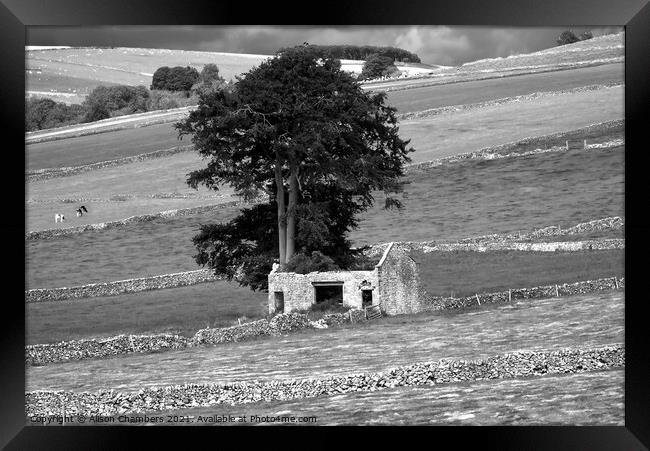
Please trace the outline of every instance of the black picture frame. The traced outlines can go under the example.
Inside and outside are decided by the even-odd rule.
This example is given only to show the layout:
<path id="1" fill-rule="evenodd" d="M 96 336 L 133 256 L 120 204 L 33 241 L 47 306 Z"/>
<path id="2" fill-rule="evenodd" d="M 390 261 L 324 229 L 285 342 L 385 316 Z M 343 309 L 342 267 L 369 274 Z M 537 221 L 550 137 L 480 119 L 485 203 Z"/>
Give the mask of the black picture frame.
<path id="1" fill-rule="evenodd" d="M 4 148 L 5 170 L 1 176 L 6 212 L 1 225 L 4 241 L 4 296 L 5 312 L 2 330 L 1 393 L 3 420 L 0 427 L 0 444 L 8 449 L 116 449 L 136 447 L 131 438 L 146 434 L 148 448 L 154 438 L 170 445 L 176 437 L 209 435 L 206 439 L 217 445 L 225 443 L 223 428 L 216 434 L 214 428 L 96 428 L 84 427 L 41 428 L 25 426 L 24 405 L 24 307 L 21 303 L 20 268 L 18 263 L 25 250 L 21 245 L 25 228 L 24 217 L 16 213 L 24 202 L 16 192 L 20 183 L 24 184 L 24 156 L 18 156 L 18 149 L 24 145 L 24 71 L 26 27 L 49 25 L 203 25 L 262 24 L 275 25 L 305 24 L 316 25 L 409 25 L 562 26 L 625 26 L 625 108 L 626 130 L 625 174 L 626 252 L 625 261 L 626 303 L 625 427 L 480 427 L 458 428 L 445 427 L 416 431 L 436 444 L 450 443 L 463 446 L 470 440 L 480 445 L 500 449 L 627 449 L 642 449 L 650 443 L 650 401 L 649 378 L 650 358 L 647 346 L 647 320 L 643 310 L 646 298 L 640 295 L 645 272 L 646 237 L 650 231 L 644 210 L 647 205 L 648 183 L 642 172 L 648 165 L 646 138 L 650 105 L 650 7 L 645 0 L 550 0 L 535 2 L 509 0 L 485 1 L 477 0 L 389 2 L 385 1 L 329 2 L 314 6 L 304 2 L 260 3 L 204 0 L 188 2 L 165 0 L 130 1 L 126 0 L 0 0 L 0 103 L 0 116 L 5 142 L 9 136 L 15 144 Z M 294 431 L 280 439 L 274 428 L 271 433 L 286 447 L 289 438 L 298 445 L 305 444 L 304 439 L 315 442 L 313 434 L 327 434 L 337 445 L 345 440 L 332 437 L 338 434 L 312 430 L 298 438 Z M 412 434 L 411 428 L 391 429 L 389 433 L 383 430 L 363 435 L 363 440 L 383 440 L 389 434 Z M 248 437 L 242 439 L 240 433 L 238 441 L 247 444 Z"/>

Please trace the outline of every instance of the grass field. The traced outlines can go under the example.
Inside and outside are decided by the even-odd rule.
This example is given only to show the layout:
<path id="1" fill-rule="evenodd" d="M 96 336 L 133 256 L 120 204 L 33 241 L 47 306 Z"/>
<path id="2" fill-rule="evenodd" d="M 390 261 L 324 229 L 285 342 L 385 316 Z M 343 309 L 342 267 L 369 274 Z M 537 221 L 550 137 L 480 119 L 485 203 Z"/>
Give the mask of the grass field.
<path id="1" fill-rule="evenodd" d="M 504 58 L 490 58 L 466 63 L 461 66 L 461 70 L 476 71 L 501 71 L 525 68 L 533 68 L 543 66 L 554 66 L 569 65 L 584 61 L 600 61 L 624 56 L 624 42 L 625 38 L 624 33 L 620 33 L 607 35 L 567 45 L 552 47 L 539 51 L 525 54 L 515 55 Z"/>
<path id="2" fill-rule="evenodd" d="M 400 122 L 400 136 L 411 139 L 411 145 L 417 150 L 412 155 L 413 162 L 421 162 L 472 151 L 491 146 L 519 140 L 527 137 L 544 135 L 562 131 L 567 131 L 597 123 L 624 118 L 623 87 L 615 87 L 594 91 L 580 92 L 540 98 L 532 102 L 517 102 L 485 107 L 479 109 L 442 114 L 434 117 Z"/>
<path id="3" fill-rule="evenodd" d="M 518 96 L 537 92 L 566 90 L 592 84 L 597 85 L 612 83 L 624 84 L 624 65 L 619 63 L 593 67 L 518 76 L 509 78 L 505 81 L 501 79 L 492 79 L 423 87 L 391 92 L 387 92 L 387 103 L 397 108 L 400 113 L 419 111 L 447 106 L 477 103 L 502 98 Z"/>
<path id="4" fill-rule="evenodd" d="M 404 211 L 384 211 L 377 205 L 365 214 L 359 229 L 351 234 L 353 241 L 358 244 L 392 241 L 455 240 L 471 236 L 518 231 L 554 225 L 565 227 L 589 220 L 611 216 L 624 216 L 624 148 L 616 150 L 590 153 L 580 152 L 535 155 L 502 160 L 470 161 L 414 172 L 407 178 L 412 183 L 406 186 L 407 196 Z"/>
<path id="5" fill-rule="evenodd" d="M 612 216 L 624 216 L 624 149 L 609 151 L 544 154 L 500 160 L 470 161 L 413 172 L 408 176 L 407 195 L 404 211 L 384 211 L 377 205 L 365 214 L 358 230 L 350 235 L 355 244 L 397 241 L 453 240 L 479 235 L 527 230 L 553 225 L 568 227 L 584 221 Z M 78 236 L 53 240 L 39 240 L 26 242 L 27 279 L 29 288 L 66 286 L 196 269 L 192 256 L 195 252 L 190 238 L 198 232 L 198 224 L 227 220 L 238 212 L 232 208 L 213 213 L 157 220 L 104 231 L 88 232 Z M 378 195 L 379 205 L 383 195 Z"/>
<path id="6" fill-rule="evenodd" d="M 27 90 L 47 91 L 53 88 L 63 92 L 76 92 L 86 94 L 95 86 L 107 84 L 150 85 L 153 74 L 157 68 L 164 66 L 192 66 L 200 70 L 205 64 L 212 63 L 218 64 L 220 75 L 227 79 L 232 79 L 237 75 L 247 71 L 267 58 L 267 55 L 254 55 L 175 50 L 136 48 L 72 48 L 68 49 L 33 50 L 26 52 Z"/>
<path id="7" fill-rule="evenodd" d="M 63 301 L 27 304 L 27 342 L 32 344 L 62 341 L 86 337 L 113 336 L 122 333 L 173 333 L 190 336 L 199 328 L 230 326 L 238 317 L 259 318 L 267 314 L 267 294 L 253 291 L 224 281 L 191 286 L 75 301 Z M 471 252 L 414 254 L 415 261 L 419 262 L 420 275 L 423 286 L 430 294 L 463 296 L 503 290 L 624 275 L 624 250 L 605 251 L 541 253 L 509 251 L 483 253 Z"/>
<path id="8" fill-rule="evenodd" d="M 221 76 L 228 80 L 233 80 L 235 76 L 248 71 L 272 55 L 246 54 L 162 49 L 134 48 L 64 48 L 64 49 L 30 50 L 26 52 L 26 69 L 27 91 L 55 92 L 47 96 L 55 97 L 57 92 L 75 94 L 75 98 L 65 99 L 66 102 L 74 101 L 78 102 L 94 88 L 99 85 L 120 84 L 149 86 L 156 69 L 163 66 L 191 66 L 200 71 L 205 64 L 212 63 L 217 64 Z M 408 72 L 420 72 L 432 69 L 420 64 L 400 64 L 400 70 Z M 343 60 L 343 70 L 360 72 L 363 61 Z"/>
<path id="9" fill-rule="evenodd" d="M 592 68 L 521 76 L 506 80 L 490 80 L 421 88 L 390 93 L 388 97 L 388 103 L 398 108 L 399 112 L 410 112 L 446 106 L 474 103 L 542 91 L 567 89 L 575 87 L 619 81 L 623 83 L 623 69 L 620 63 Z M 186 144 L 186 140 L 179 142 L 171 124 L 161 124 L 140 128 L 110 132 L 82 137 L 27 145 L 27 157 L 28 170 L 86 164 L 112 159 L 135 155 Z M 571 123 L 576 120 L 565 106 L 561 109 Z M 609 119 L 623 118 L 622 113 Z M 585 113 L 576 102 L 573 106 Z M 622 97 L 618 101 L 622 107 Z M 452 132 L 452 137 L 457 134 Z"/>
<path id="10" fill-rule="evenodd" d="M 226 327 L 237 323 L 237 318 L 244 317 L 250 318 L 261 317 L 268 311 L 267 293 L 255 292 L 224 280 L 190 286 L 100 298 L 94 298 L 83 301 L 65 301 L 50 303 L 30 303 L 26 305 L 26 344 L 51 343 L 68 340 L 92 337 L 108 337 L 126 333 L 138 334 L 157 333 L 170 333 L 191 336 L 199 329 L 209 327 Z"/>
<path id="11" fill-rule="evenodd" d="M 187 174 L 201 166 L 201 159 L 195 152 L 183 152 L 171 156 L 142 161 L 122 166 L 107 167 L 76 175 L 28 183 L 26 191 L 27 197 L 27 212 L 26 223 L 28 231 L 70 227 L 118 220 L 137 215 L 151 214 L 172 209 L 186 208 L 230 202 L 238 199 L 232 196 L 233 190 L 226 185 L 218 191 L 210 190 L 202 186 L 195 190 L 186 185 Z M 79 218 L 75 216 L 75 211 L 81 203 L 88 207 L 88 214 Z M 59 211 L 66 215 L 66 223 L 54 223 L 53 215 Z"/>
<path id="12" fill-rule="evenodd" d="M 510 251 L 478 252 L 450 252 L 412 253 L 413 258 L 419 263 L 421 281 L 424 287 L 431 295 L 461 297 L 483 292 L 504 291 L 510 289 L 557 284 L 615 276 L 619 277 L 624 275 L 624 250 L 605 250 L 603 251 L 557 252 L 532 252 Z"/>
<path id="13" fill-rule="evenodd" d="M 169 122 L 141 128 L 132 128 L 93 135 L 83 136 L 27 145 L 26 149 L 27 157 L 27 170 L 32 171 L 37 169 L 66 167 L 84 165 L 104 161 L 128 157 L 189 144 L 187 138 L 182 141 L 178 140 L 177 133 Z"/>
<path id="14" fill-rule="evenodd" d="M 382 371 L 398 366 L 447 358 L 462 359 L 476 359 L 521 350 L 546 350 L 564 347 L 593 347 L 624 342 L 624 295 L 621 291 L 546 300 L 522 300 L 507 304 L 478 307 L 462 313 L 435 313 L 396 316 L 350 326 L 318 330 L 306 330 L 285 336 L 207 347 L 199 347 L 156 354 L 133 355 L 111 359 L 78 361 L 26 368 L 26 389 L 89 391 L 112 389 L 123 391 L 136 391 L 142 387 L 192 383 L 226 383 L 235 381 L 293 379 Z"/>
<path id="15" fill-rule="evenodd" d="M 514 77 L 526 74 L 548 72 L 555 72 L 622 62 L 624 58 L 624 33 L 612 34 L 572 44 L 557 47 L 553 47 L 540 51 L 526 54 L 514 55 L 504 58 L 490 58 L 466 63 L 460 66 L 440 70 L 429 76 L 403 80 L 392 80 L 373 83 L 365 85 L 366 89 L 383 90 L 393 90 L 410 89 L 420 86 L 426 86 L 493 78 L 503 78 L 508 82 Z"/>
<path id="16" fill-rule="evenodd" d="M 412 155 L 413 162 L 421 162 L 475 150 L 524 138 L 582 127 L 590 124 L 623 117 L 622 88 L 609 88 L 604 90 L 576 93 L 540 99 L 534 102 L 507 104 L 441 115 L 426 119 L 406 121 L 401 124 L 401 136 L 413 139 L 411 145 L 417 150 Z M 147 198 L 147 202 L 128 201 L 107 209 L 109 204 L 94 206 L 97 215 L 92 219 L 85 217 L 89 221 L 98 222 L 122 219 L 135 214 L 134 210 L 152 214 L 157 208 L 150 203 L 152 193 L 173 191 L 194 193 L 185 186 L 185 173 L 204 165 L 196 154 L 189 152 L 164 158 L 94 171 L 74 176 L 29 183 L 27 189 L 28 197 L 36 202 L 28 207 L 28 230 L 36 230 L 55 227 L 51 217 L 58 211 L 54 202 L 68 198 L 105 199 L 108 194 L 134 194 Z M 188 199 L 181 204 L 190 207 L 202 204 L 196 202 L 198 198 Z M 107 133 L 75 139 L 90 139 L 113 134 Z M 62 140 L 47 144 L 62 146 L 67 140 Z M 574 109 L 580 109 L 580 115 L 569 113 Z M 170 208 L 181 208 L 176 201 Z M 131 132 L 147 129 L 124 130 Z"/>
<path id="17" fill-rule="evenodd" d="M 390 388 L 373 392 L 363 392 L 286 401 L 264 402 L 231 406 L 226 404 L 204 408 L 191 408 L 161 413 L 156 415 L 171 415 L 194 416 L 194 425 L 207 425 L 198 421 L 198 416 L 230 415 L 236 417 L 247 416 L 247 425 L 277 425 L 278 423 L 251 423 L 250 416 L 268 417 L 285 416 L 307 417 L 316 415 L 315 425 L 513 425 L 521 426 L 548 425 L 624 425 L 624 371 L 618 369 L 577 374 L 458 383 L 447 385 Z M 210 425 L 241 425 L 238 423 L 215 423 Z"/>

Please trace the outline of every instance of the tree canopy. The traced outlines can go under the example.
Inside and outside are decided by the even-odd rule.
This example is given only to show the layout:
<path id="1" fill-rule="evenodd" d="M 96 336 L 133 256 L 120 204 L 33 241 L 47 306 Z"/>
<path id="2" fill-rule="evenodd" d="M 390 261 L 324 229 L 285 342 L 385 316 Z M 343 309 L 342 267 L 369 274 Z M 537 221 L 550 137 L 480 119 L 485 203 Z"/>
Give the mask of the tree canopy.
<path id="1" fill-rule="evenodd" d="M 155 90 L 184 91 L 189 91 L 194 84 L 199 80 L 200 76 L 199 72 L 194 68 L 189 66 L 185 67 L 180 66 L 172 67 L 164 66 L 159 68 L 154 72 L 150 89 Z"/>
<path id="2" fill-rule="evenodd" d="M 321 45 L 307 44 L 322 57 L 340 59 L 366 60 L 371 55 L 375 54 L 390 58 L 395 61 L 416 63 L 420 63 L 421 61 L 417 54 L 408 51 L 400 48 L 385 46 L 355 45 Z M 287 49 L 280 49 L 281 52 Z"/>
<path id="3" fill-rule="evenodd" d="M 32 131 L 57 127 L 78 123 L 81 121 L 85 113 L 85 109 L 81 105 L 77 104 L 69 105 L 46 98 L 30 98 L 26 100 L 26 110 L 25 131 Z"/>
<path id="4" fill-rule="evenodd" d="M 571 30 L 567 30 L 563 32 L 562 32 L 556 41 L 558 45 L 564 45 L 574 43 L 580 41 L 580 40 Z"/>
<path id="5" fill-rule="evenodd" d="M 93 89 L 84 101 L 83 106 L 86 111 L 84 121 L 89 122 L 104 119 L 110 117 L 114 112 L 118 112 L 118 115 L 125 114 L 133 114 L 147 111 L 147 101 L 149 97 L 149 92 L 145 86 L 115 85 L 117 86 L 99 86 Z"/>
<path id="6" fill-rule="evenodd" d="M 359 77 L 359 80 L 372 79 L 384 76 L 390 76 L 400 72 L 399 71 L 394 64 L 394 59 L 377 54 L 375 54 L 368 57 L 363 66 L 362 71 Z"/>
<path id="7" fill-rule="evenodd" d="M 365 93 L 353 78 L 341 69 L 339 60 L 323 57 L 309 45 L 284 50 L 238 79 L 230 88 L 201 94 L 198 107 L 183 121 L 176 124 L 180 137 L 190 135 L 197 151 L 208 160 L 207 167 L 189 173 L 187 183 L 196 189 L 200 184 L 215 189 L 226 183 L 248 201 L 266 193 L 269 203 L 243 211 L 241 216 L 227 224 L 204 226 L 194 241 L 199 249 L 198 261 L 232 278 L 238 270 L 253 274 L 252 267 L 269 269 L 275 257 L 283 267 L 297 253 L 321 252 L 343 268 L 352 265 L 354 253 L 345 235 L 358 225 L 356 216 L 374 204 L 373 192 L 385 192 L 384 208 L 401 207 L 401 202 L 393 195 L 402 191 L 403 164 L 410 161 L 408 142 L 399 137 L 395 109 L 385 104 L 385 93 Z M 240 274 L 239 280 L 252 288 L 265 286 L 265 280 L 250 281 Z"/>

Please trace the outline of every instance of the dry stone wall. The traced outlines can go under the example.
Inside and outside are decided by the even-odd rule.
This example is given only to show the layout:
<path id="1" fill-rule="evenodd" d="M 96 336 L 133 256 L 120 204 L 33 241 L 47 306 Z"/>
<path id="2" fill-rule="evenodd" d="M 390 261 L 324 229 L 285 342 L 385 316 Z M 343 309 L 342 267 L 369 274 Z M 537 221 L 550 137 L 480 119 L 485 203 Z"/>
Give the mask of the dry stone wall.
<path id="1" fill-rule="evenodd" d="M 262 319 L 241 325 L 227 328 L 213 329 L 203 329 L 198 331 L 192 339 L 192 343 L 196 345 L 211 344 L 218 344 L 228 342 L 237 342 L 262 336 L 275 336 L 280 335 L 298 330 L 314 327 L 306 315 L 297 313 L 287 313 L 275 316 L 269 320 L 267 319 Z"/>
<path id="2" fill-rule="evenodd" d="M 366 321 L 364 310 L 353 309 L 349 312 L 332 314 L 327 314 L 318 322 L 310 321 L 306 314 L 294 313 L 279 314 L 269 319 L 263 319 L 227 328 L 215 328 L 201 329 L 191 338 L 168 334 L 150 335 L 124 335 L 103 339 L 91 339 L 75 340 L 50 344 L 26 345 L 26 365 L 38 365 L 73 360 L 99 358 L 126 354 L 136 352 L 141 353 L 158 352 L 192 346 L 209 345 L 247 340 L 265 336 L 272 336 L 310 328 L 320 329 L 326 326 L 332 327 L 350 322 L 356 323 Z M 429 311 L 464 308 L 489 303 L 501 303 L 519 299 L 547 298 L 558 296 L 568 296 L 599 291 L 606 291 L 625 288 L 624 278 L 612 278 L 566 284 L 527 288 L 495 293 L 486 293 L 463 298 L 448 298 L 429 296 L 422 290 L 419 294 L 420 303 L 414 306 L 415 311 Z"/>
<path id="3" fill-rule="evenodd" d="M 625 278 L 612 277 L 610 278 L 553 285 L 542 286 L 530 288 L 514 289 L 507 291 L 488 293 L 483 293 L 461 298 L 446 298 L 427 295 L 422 304 L 422 311 L 429 311 L 453 309 L 457 309 L 486 304 L 501 303 L 511 302 L 512 300 L 525 299 L 534 299 L 558 297 L 578 295 L 602 291 L 608 291 L 621 289 L 625 288 Z"/>
<path id="4" fill-rule="evenodd" d="M 588 221 L 568 228 L 562 228 L 558 226 L 550 226 L 528 231 L 520 231 L 512 233 L 493 234 L 466 238 L 453 242 L 439 242 L 435 240 L 416 242 L 398 242 L 394 244 L 413 250 L 422 250 L 436 248 L 431 250 L 478 250 L 481 246 L 490 247 L 490 250 L 507 250 L 511 247 L 526 250 L 529 245 L 531 250 L 537 250 L 538 245 L 542 245 L 539 249 L 543 250 L 545 244 L 559 249 L 574 250 L 572 247 L 586 246 L 587 250 L 591 244 L 592 249 L 611 249 L 624 248 L 624 239 L 615 239 L 589 240 L 576 242 L 556 243 L 537 243 L 533 246 L 525 241 L 530 240 L 549 237 L 567 236 L 597 232 L 624 230 L 624 219 L 617 216 Z M 388 243 L 374 243 L 367 252 L 368 256 L 375 256 L 384 252 Z M 567 243 L 584 243 L 579 245 Z"/>
<path id="5" fill-rule="evenodd" d="M 147 387 L 135 392 L 116 392 L 112 390 L 92 392 L 40 391 L 28 392 L 25 396 L 26 413 L 28 417 L 39 416 L 61 415 L 65 409 L 65 415 L 112 415 L 172 410 L 189 407 L 206 407 L 226 403 L 231 405 L 267 401 L 299 399 L 363 391 L 372 391 L 395 387 L 448 384 L 452 383 L 562 374 L 570 374 L 623 367 L 625 363 L 625 350 L 623 345 L 612 345 L 597 348 L 575 349 L 563 349 L 552 351 L 526 351 L 494 356 L 479 360 L 452 360 L 446 359 L 397 367 L 383 372 L 350 374 L 324 378 L 269 381 L 251 381 L 226 384 L 190 384 L 161 387 Z"/>
<path id="6" fill-rule="evenodd" d="M 109 357 L 133 353 L 145 353 L 158 352 L 194 346 L 216 344 L 241 341 L 262 336 L 274 336 L 292 332 L 298 330 L 317 327 L 303 314 L 290 313 L 277 315 L 269 320 L 263 319 L 228 328 L 208 329 L 199 330 L 192 338 L 168 334 L 144 335 L 123 335 L 102 339 L 90 339 L 74 340 L 50 344 L 39 344 L 26 346 L 26 365 L 40 365 L 66 361 Z"/>
<path id="7" fill-rule="evenodd" d="M 89 231 L 105 230 L 123 226 L 128 224 L 146 222 L 162 218 L 191 215 L 201 213 L 209 212 L 232 207 L 240 207 L 253 205 L 256 201 L 246 202 L 238 200 L 211 205 L 194 207 L 190 208 L 169 210 L 152 214 L 134 216 L 120 220 L 60 229 L 50 229 L 39 231 L 32 231 L 25 234 L 25 240 L 55 239 L 74 235 Z"/>
<path id="8" fill-rule="evenodd" d="M 193 145 L 187 145 L 170 148 L 118 159 L 108 160 L 90 164 L 71 167 L 53 168 L 48 168 L 31 171 L 27 175 L 27 181 L 31 182 L 75 175 L 94 170 L 110 167 L 120 166 L 132 163 L 169 156 L 179 153 L 193 150 Z"/>
<path id="9" fill-rule="evenodd" d="M 156 335 L 122 335 L 105 339 L 90 339 L 76 340 L 51 344 L 40 344 L 26 346 L 26 365 L 41 365 L 66 361 L 109 357 L 131 353 L 144 353 L 159 352 L 165 350 L 181 349 L 190 345 L 190 338 L 168 334 L 158 334 Z"/>
<path id="10" fill-rule="evenodd" d="M 511 97 L 507 97 L 488 101 L 470 104 L 464 104 L 441 107 L 414 112 L 402 113 L 397 116 L 398 120 L 403 121 L 413 120 L 433 117 L 443 113 L 465 111 L 517 102 L 536 100 L 542 98 L 568 94 L 598 90 L 623 86 L 618 81 L 613 81 L 605 84 L 596 84 L 576 88 L 554 91 L 544 91 Z"/>
<path id="11" fill-rule="evenodd" d="M 198 270 L 141 278 L 130 279 L 103 283 L 88 284 L 82 286 L 45 289 L 33 289 L 25 292 L 25 302 L 42 302 L 85 299 L 92 297 L 113 296 L 128 293 L 132 293 L 152 290 L 185 286 L 214 281 L 220 279 L 208 270 Z"/>
<path id="12" fill-rule="evenodd" d="M 525 138 L 517 141 L 488 147 L 474 151 L 424 162 L 409 164 L 406 168 L 406 173 L 423 170 L 433 167 L 465 161 L 474 160 L 488 160 L 530 155 L 553 152 L 561 152 L 566 151 L 566 146 L 557 146 L 547 147 L 549 140 L 570 139 L 578 139 L 582 140 L 581 136 L 595 129 L 604 132 L 622 130 L 624 126 L 624 120 L 614 120 L 590 125 L 586 127 L 568 132 L 562 132 L 546 135 Z M 622 141 L 614 140 L 608 143 L 608 147 L 603 146 L 602 144 L 597 146 L 593 143 L 586 149 L 590 151 L 612 147 L 617 147 L 625 143 Z M 522 145 L 535 145 L 544 146 L 533 150 L 523 151 L 517 148 Z"/>
<path id="13" fill-rule="evenodd" d="M 532 252 L 571 252 L 589 250 L 600 250 L 625 249 L 625 239 L 594 239 L 596 240 L 553 242 L 536 243 L 526 242 L 493 242 L 471 243 L 443 243 L 430 246 L 423 243 L 414 243 L 410 246 L 412 250 L 419 250 L 425 253 L 434 252 L 447 252 L 464 251 L 485 252 L 510 250 Z"/>

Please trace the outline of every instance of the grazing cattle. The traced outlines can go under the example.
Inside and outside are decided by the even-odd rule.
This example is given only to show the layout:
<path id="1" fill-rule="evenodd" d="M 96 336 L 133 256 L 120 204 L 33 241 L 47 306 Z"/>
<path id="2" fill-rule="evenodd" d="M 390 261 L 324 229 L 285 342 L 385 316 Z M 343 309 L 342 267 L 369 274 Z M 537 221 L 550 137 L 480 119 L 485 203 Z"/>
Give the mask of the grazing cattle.
<path id="1" fill-rule="evenodd" d="M 55 215 L 55 223 L 62 222 L 66 219 L 65 218 L 63 214 L 58 213 L 56 214 Z"/>
<path id="2" fill-rule="evenodd" d="M 83 213 L 86 212 L 86 213 L 88 212 L 85 206 L 82 205 L 81 207 L 76 210 L 77 217 L 79 217 L 83 216 Z"/>

